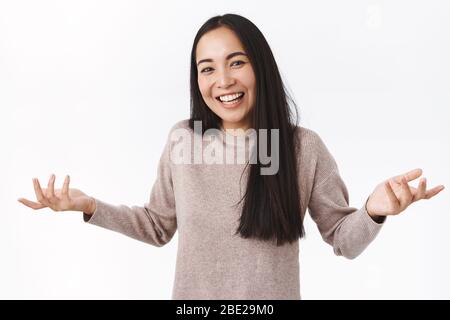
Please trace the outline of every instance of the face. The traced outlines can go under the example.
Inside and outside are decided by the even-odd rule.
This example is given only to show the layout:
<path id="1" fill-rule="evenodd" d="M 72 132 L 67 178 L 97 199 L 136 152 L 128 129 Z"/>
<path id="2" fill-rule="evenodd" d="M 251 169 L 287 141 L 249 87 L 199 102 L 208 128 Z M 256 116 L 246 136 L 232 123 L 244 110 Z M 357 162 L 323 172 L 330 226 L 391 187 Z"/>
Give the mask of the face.
<path id="1" fill-rule="evenodd" d="M 222 119 L 222 125 L 224 129 L 242 129 L 247 130 L 250 126 L 250 116 L 255 104 L 255 77 L 253 69 L 241 43 L 239 39 L 233 31 L 225 27 L 221 27 L 204 34 L 198 42 L 196 50 L 198 81 L 199 88 L 203 98 L 208 107 L 218 116 Z"/>

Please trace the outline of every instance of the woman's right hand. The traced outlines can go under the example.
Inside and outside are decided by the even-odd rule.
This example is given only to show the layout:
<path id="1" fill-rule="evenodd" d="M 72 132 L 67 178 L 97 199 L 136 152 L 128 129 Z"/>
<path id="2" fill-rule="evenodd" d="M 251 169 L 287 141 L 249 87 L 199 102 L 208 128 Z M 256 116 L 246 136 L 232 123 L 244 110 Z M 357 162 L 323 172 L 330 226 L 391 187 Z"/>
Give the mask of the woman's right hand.
<path id="1" fill-rule="evenodd" d="M 66 175 L 62 189 L 54 189 L 54 185 L 56 177 L 52 174 L 48 183 L 48 188 L 42 189 L 37 178 L 33 178 L 33 183 L 36 196 L 38 202 L 34 202 L 23 198 L 19 198 L 18 201 L 31 208 L 36 210 L 48 207 L 49 208 L 55 211 L 80 211 L 91 215 L 95 210 L 95 200 L 79 190 L 74 188 L 70 189 L 69 187 L 70 177 Z"/>

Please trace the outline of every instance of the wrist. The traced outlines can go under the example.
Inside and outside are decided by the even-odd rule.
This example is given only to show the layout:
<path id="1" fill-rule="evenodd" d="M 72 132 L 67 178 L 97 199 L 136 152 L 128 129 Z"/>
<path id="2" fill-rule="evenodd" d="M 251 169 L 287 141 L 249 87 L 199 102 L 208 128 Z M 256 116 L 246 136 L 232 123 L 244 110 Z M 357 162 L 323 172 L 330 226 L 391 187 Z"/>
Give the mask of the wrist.
<path id="1" fill-rule="evenodd" d="M 88 204 L 86 210 L 82 211 L 86 214 L 91 215 L 95 212 L 96 208 L 96 206 L 95 199 L 92 197 L 88 197 Z"/>
<path id="2" fill-rule="evenodd" d="M 369 197 L 366 201 L 365 205 L 365 209 L 367 213 L 373 221 L 374 221 L 378 223 L 382 223 L 384 221 L 385 217 L 386 216 L 382 216 L 371 213 L 368 208 L 367 205 L 370 198 L 370 195 Z"/>

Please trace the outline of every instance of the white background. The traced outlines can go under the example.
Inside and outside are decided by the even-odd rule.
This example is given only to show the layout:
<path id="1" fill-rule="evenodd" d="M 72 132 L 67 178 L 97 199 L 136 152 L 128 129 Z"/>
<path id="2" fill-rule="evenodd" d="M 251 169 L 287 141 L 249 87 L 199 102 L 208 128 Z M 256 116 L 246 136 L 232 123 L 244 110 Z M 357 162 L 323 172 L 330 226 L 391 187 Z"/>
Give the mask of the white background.
<path id="1" fill-rule="evenodd" d="M 378 183 L 391 176 L 421 166 L 431 186 L 443 184 L 450 188 L 449 118 L 450 90 L 449 1 L 443 1 L 260 1 L 36 1 L 0 0 L 0 200 L 2 204 L 0 230 L 0 298 L 74 299 L 171 299 L 178 235 L 163 248 L 156 248 L 113 232 L 83 223 L 80 212 L 56 213 L 48 209 L 32 211 L 16 201 L 20 196 L 35 200 L 31 179 L 36 176 L 45 187 L 51 173 L 56 173 L 59 188 L 65 174 L 70 174 L 73 187 L 113 204 L 142 205 L 146 202 L 155 178 L 157 164 L 170 127 L 176 122 L 189 117 L 189 61 L 192 42 L 199 27 L 211 16 L 231 12 L 246 16 L 262 30 L 272 48 L 283 76 L 301 111 L 301 124 L 318 132 L 336 159 L 350 194 L 350 205 L 359 208 Z M 331 247 L 322 241 L 316 227 L 309 217 L 306 221 L 307 239 L 300 242 L 301 290 L 303 299 L 450 299 L 449 192 L 447 188 L 433 200 L 416 203 L 399 216 L 390 218 L 375 241 L 354 261 L 334 256 Z"/>

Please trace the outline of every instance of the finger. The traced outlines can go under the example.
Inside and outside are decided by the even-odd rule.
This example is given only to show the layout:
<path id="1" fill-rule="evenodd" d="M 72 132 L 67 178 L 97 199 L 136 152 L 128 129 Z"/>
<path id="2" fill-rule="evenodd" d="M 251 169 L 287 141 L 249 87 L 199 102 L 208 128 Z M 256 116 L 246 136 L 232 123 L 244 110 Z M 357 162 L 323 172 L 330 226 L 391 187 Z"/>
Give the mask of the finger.
<path id="1" fill-rule="evenodd" d="M 433 197 L 443 190 L 444 190 L 445 187 L 442 185 L 441 185 L 427 191 L 424 199 L 429 199 Z"/>
<path id="2" fill-rule="evenodd" d="M 69 191 L 70 176 L 68 175 L 66 175 L 63 186 L 62 191 L 61 193 L 62 197 L 68 197 Z"/>
<path id="3" fill-rule="evenodd" d="M 414 193 L 414 197 L 413 202 L 417 201 L 424 198 L 426 194 L 426 189 L 427 183 L 426 178 L 422 178 L 419 183 L 417 191 Z"/>
<path id="4" fill-rule="evenodd" d="M 54 191 L 54 183 L 56 178 L 54 174 L 52 174 L 49 180 L 48 185 L 47 192 L 46 194 L 47 198 L 50 202 L 51 203 L 55 202 L 56 198 Z"/>
<path id="5" fill-rule="evenodd" d="M 41 209 L 47 207 L 47 206 L 40 203 L 37 203 L 23 198 L 19 198 L 18 201 L 26 206 L 36 210 L 39 209 Z"/>
<path id="6" fill-rule="evenodd" d="M 418 168 L 413 170 L 412 170 L 403 174 L 394 177 L 394 178 L 397 183 L 401 184 L 401 178 L 404 177 L 405 177 L 406 181 L 408 182 L 412 181 L 416 179 L 422 175 L 422 169 Z"/>
<path id="7" fill-rule="evenodd" d="M 36 196 L 37 199 L 40 203 L 44 205 L 48 205 L 49 203 L 43 193 L 39 182 L 37 178 L 33 178 L 33 183 Z"/>
<path id="8" fill-rule="evenodd" d="M 392 206 L 396 209 L 399 207 L 400 207 L 400 203 L 393 190 L 390 183 L 391 183 L 390 180 L 389 180 L 385 182 L 385 190 Z"/>
<path id="9" fill-rule="evenodd" d="M 402 177 L 401 181 L 401 189 L 402 191 L 399 198 L 401 205 L 402 208 L 406 208 L 409 204 L 410 205 L 413 199 L 413 196 L 410 190 L 409 186 L 405 177 Z"/>

